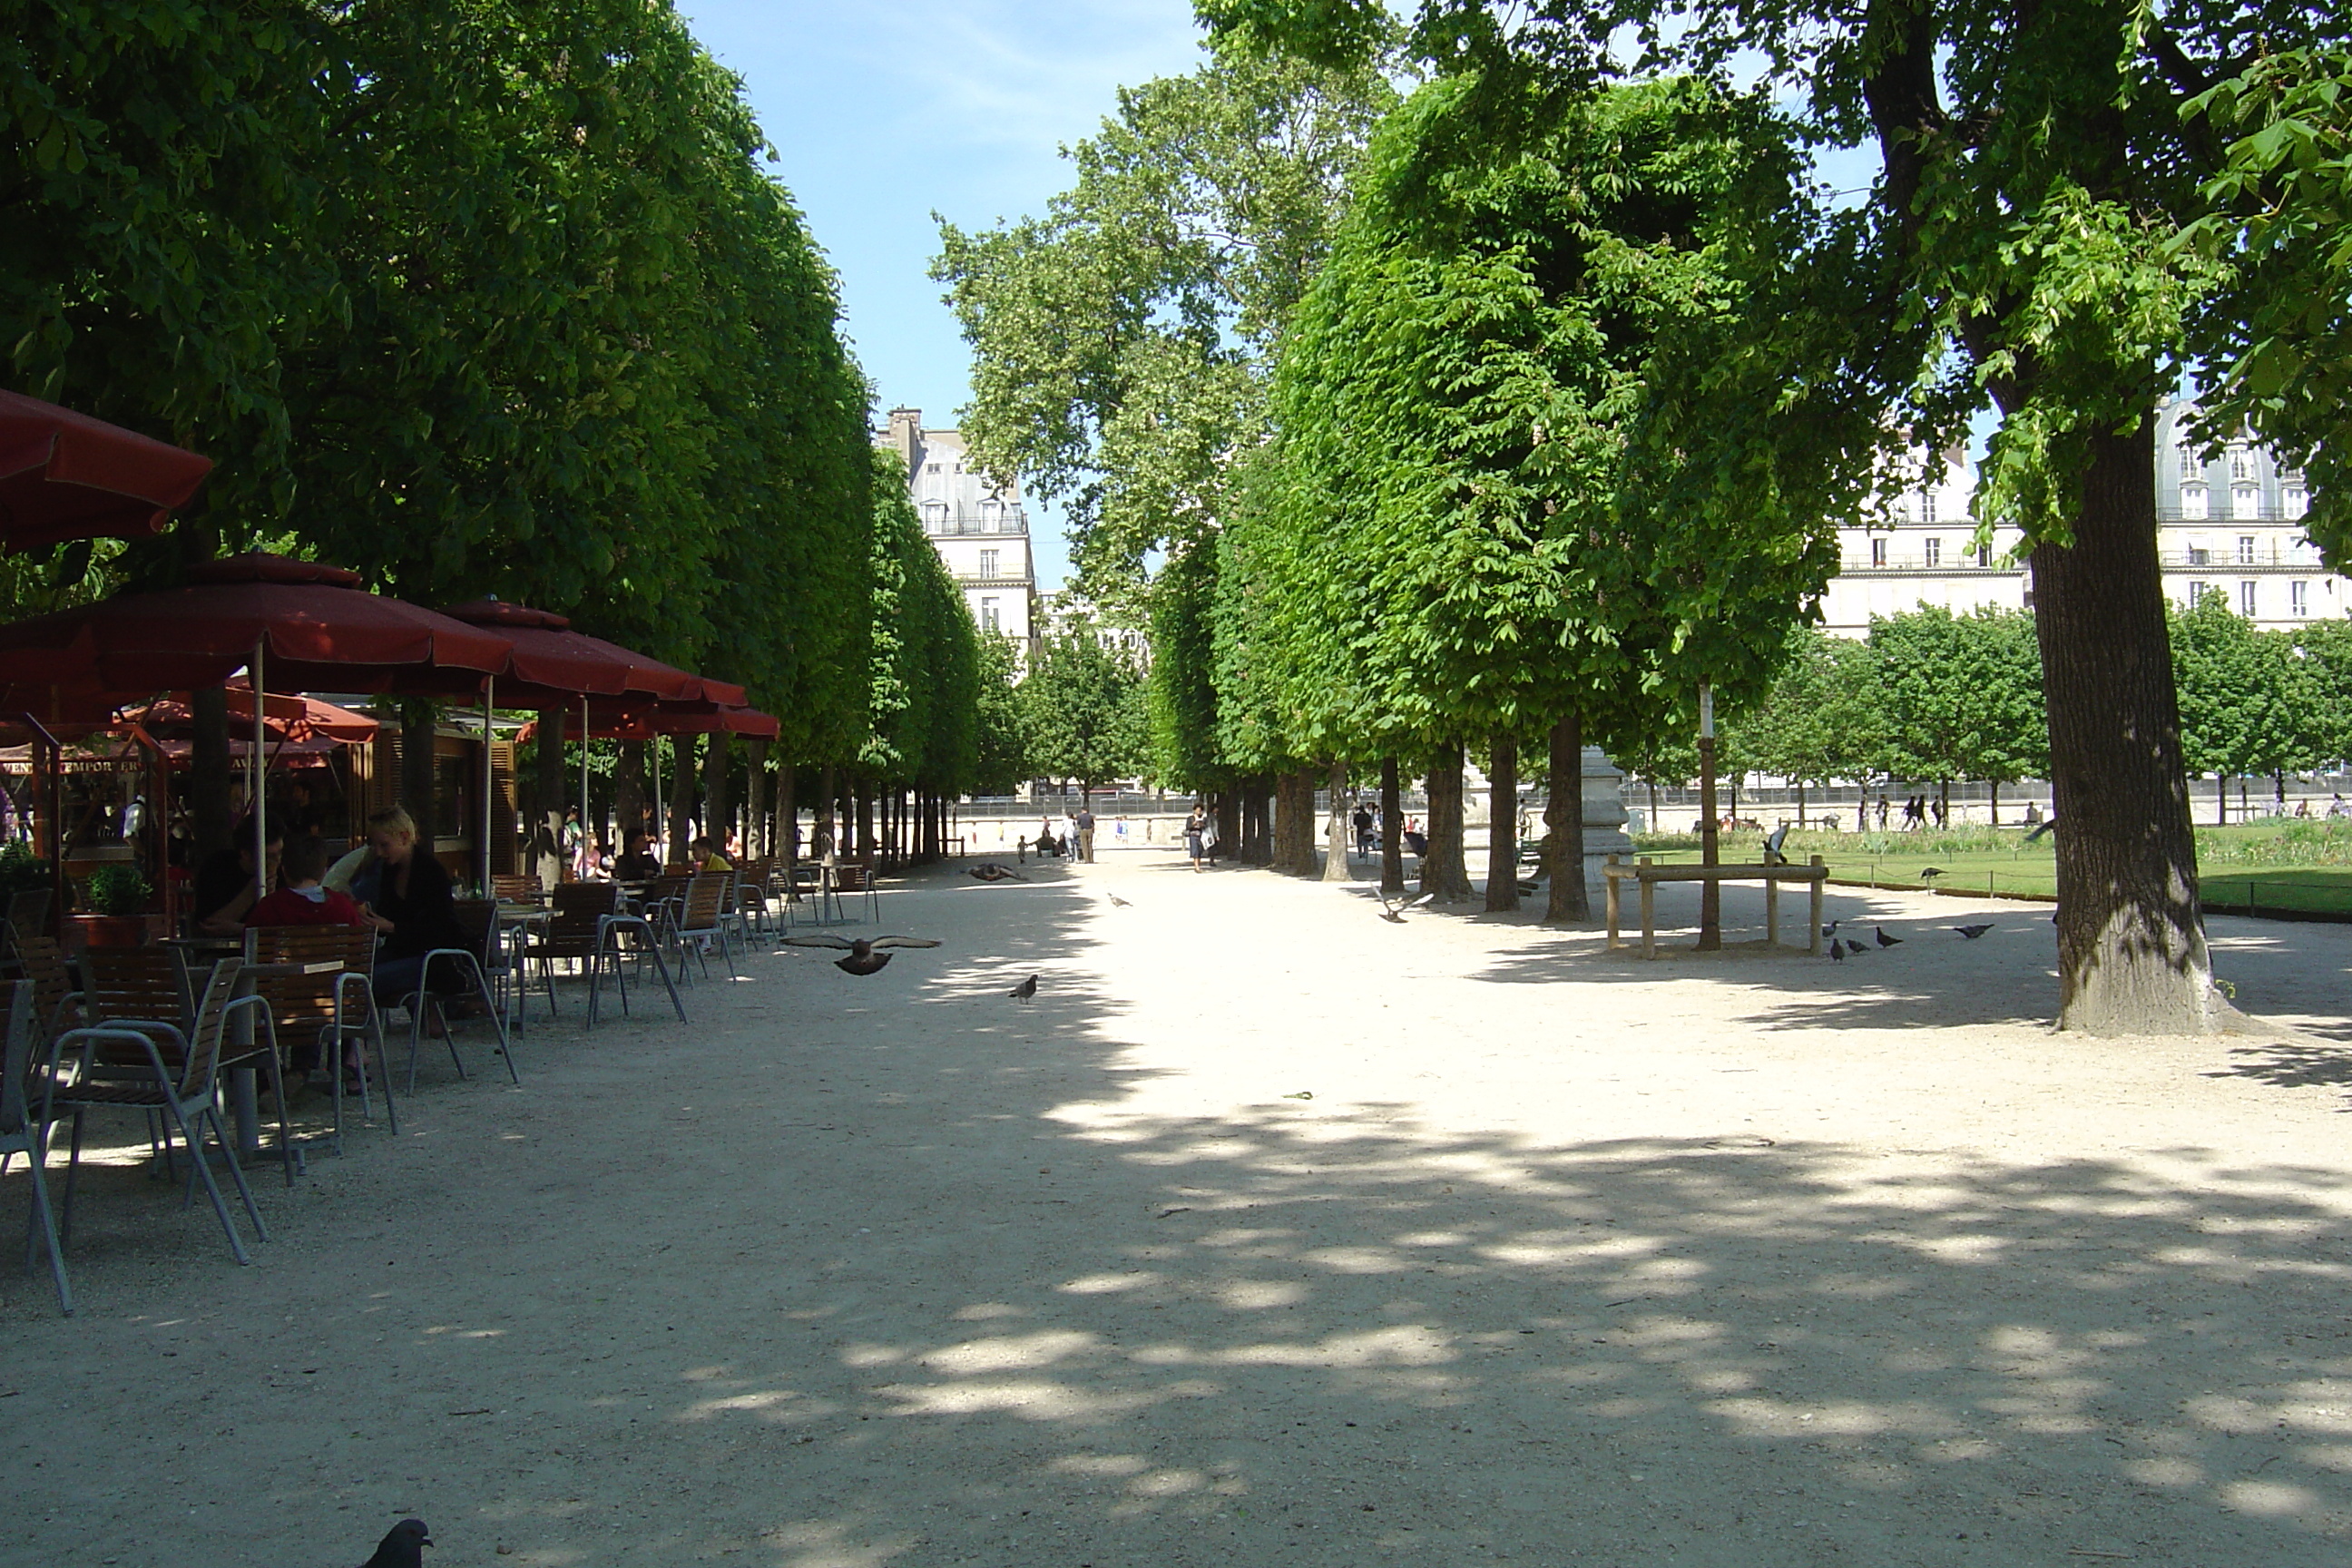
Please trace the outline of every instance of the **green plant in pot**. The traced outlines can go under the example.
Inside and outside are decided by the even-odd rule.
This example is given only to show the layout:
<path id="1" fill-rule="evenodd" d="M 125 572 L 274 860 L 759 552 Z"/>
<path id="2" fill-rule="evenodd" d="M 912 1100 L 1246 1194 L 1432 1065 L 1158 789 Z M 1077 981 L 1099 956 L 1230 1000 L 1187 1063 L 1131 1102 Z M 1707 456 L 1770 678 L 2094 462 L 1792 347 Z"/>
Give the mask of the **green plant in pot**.
<path id="1" fill-rule="evenodd" d="M 52 867 L 47 860 L 37 856 L 28 845 L 20 840 L 0 844 L 0 899 L 22 891 L 37 891 L 52 886 Z"/>
<path id="2" fill-rule="evenodd" d="M 92 910 L 100 916 L 131 917 L 142 915 L 152 896 L 152 888 L 136 868 L 127 865 L 106 865 L 97 869 L 89 879 L 89 897 Z"/>

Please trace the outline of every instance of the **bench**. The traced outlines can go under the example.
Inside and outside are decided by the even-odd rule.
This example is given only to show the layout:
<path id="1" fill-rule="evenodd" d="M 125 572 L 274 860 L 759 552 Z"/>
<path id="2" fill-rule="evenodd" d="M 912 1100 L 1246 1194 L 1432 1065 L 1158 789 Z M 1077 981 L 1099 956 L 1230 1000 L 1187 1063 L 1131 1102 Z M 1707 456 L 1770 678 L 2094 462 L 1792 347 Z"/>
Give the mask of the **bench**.
<path id="1" fill-rule="evenodd" d="M 1823 892 L 1828 870 L 1819 854 L 1801 865 L 1780 861 L 1763 864 L 1658 864 L 1646 856 L 1632 866 L 1623 865 L 1617 854 L 1610 854 L 1602 868 L 1606 887 L 1607 947 L 1612 951 L 1621 946 L 1622 887 L 1629 879 L 1638 884 L 1642 931 L 1642 953 L 1646 960 L 1656 957 L 1654 889 L 1660 881 L 1763 881 L 1766 890 L 1768 943 L 1779 944 L 1779 884 L 1783 881 L 1803 881 L 1811 884 L 1807 952 L 1816 955 L 1821 952 Z"/>

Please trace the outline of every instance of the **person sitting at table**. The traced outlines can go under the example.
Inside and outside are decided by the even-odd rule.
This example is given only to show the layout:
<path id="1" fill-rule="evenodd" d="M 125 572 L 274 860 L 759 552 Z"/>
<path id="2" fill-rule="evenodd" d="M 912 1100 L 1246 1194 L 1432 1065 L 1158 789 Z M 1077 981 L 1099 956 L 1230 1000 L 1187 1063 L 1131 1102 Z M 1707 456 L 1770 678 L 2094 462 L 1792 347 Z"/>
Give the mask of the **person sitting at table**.
<path id="1" fill-rule="evenodd" d="M 378 1004 L 397 1004 L 424 987 L 425 956 L 431 950 L 470 946 L 454 910 L 454 888 L 448 873 L 431 854 L 419 852 L 416 826 L 404 810 L 394 807 L 371 815 L 369 837 L 376 876 L 374 899 L 358 907 L 381 937 L 374 972 L 374 994 Z"/>
<path id="2" fill-rule="evenodd" d="M 643 829 L 632 829 L 627 833 L 625 852 L 614 864 L 613 874 L 615 880 L 625 882 L 642 882 L 656 879 L 663 873 L 659 858 L 651 850 L 649 836 Z"/>
<path id="3" fill-rule="evenodd" d="M 692 861 L 705 873 L 732 869 L 732 864 L 719 849 L 715 842 L 708 835 L 698 837 L 691 841 Z"/>
<path id="4" fill-rule="evenodd" d="M 239 825 L 229 847 L 215 852 L 199 868 L 194 883 L 193 905 L 197 934 L 236 937 L 244 928 L 247 914 L 260 900 L 256 884 L 253 837 L 254 825 L 248 820 Z M 266 879 L 274 886 L 278 879 L 285 834 L 272 822 L 268 830 Z"/>
<path id="5" fill-rule="evenodd" d="M 369 923 L 349 894 L 320 886 L 328 864 L 324 847 L 316 837 L 304 836 L 287 842 L 279 861 L 282 887 L 254 905 L 243 919 L 246 927 L 334 925 L 364 926 Z"/>

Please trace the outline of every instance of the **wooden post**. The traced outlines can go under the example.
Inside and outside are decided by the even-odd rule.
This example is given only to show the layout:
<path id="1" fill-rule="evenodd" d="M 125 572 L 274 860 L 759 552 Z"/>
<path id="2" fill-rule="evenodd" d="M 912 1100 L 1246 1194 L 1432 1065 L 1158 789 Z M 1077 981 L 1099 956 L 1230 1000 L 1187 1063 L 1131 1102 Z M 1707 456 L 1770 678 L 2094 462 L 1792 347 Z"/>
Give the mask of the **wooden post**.
<path id="1" fill-rule="evenodd" d="M 1612 950 L 1620 945 L 1621 912 L 1622 907 L 1621 879 L 1608 874 L 1604 869 L 1604 888 L 1607 926 L 1607 948 Z M 1605 866 L 1612 868 L 1620 864 L 1619 854 L 1612 852 L 1606 856 Z"/>
<path id="2" fill-rule="evenodd" d="M 1643 929 L 1643 952 L 1644 959 L 1655 959 L 1654 882 L 1645 877 L 1640 879 L 1639 895 Z M 1637 865 L 1645 868 L 1653 864 L 1651 858 L 1643 856 Z"/>
<path id="3" fill-rule="evenodd" d="M 1777 947 L 1779 925 L 1778 904 L 1778 880 L 1768 868 L 1765 878 L 1766 907 L 1768 931 L 1768 947 Z"/>
<path id="4" fill-rule="evenodd" d="M 1821 951 L 1825 876 L 1821 870 L 1823 865 L 1822 856 L 1816 854 L 1810 857 L 1810 864 L 1815 870 L 1811 886 L 1809 937 L 1808 950 L 1811 954 L 1818 956 Z"/>

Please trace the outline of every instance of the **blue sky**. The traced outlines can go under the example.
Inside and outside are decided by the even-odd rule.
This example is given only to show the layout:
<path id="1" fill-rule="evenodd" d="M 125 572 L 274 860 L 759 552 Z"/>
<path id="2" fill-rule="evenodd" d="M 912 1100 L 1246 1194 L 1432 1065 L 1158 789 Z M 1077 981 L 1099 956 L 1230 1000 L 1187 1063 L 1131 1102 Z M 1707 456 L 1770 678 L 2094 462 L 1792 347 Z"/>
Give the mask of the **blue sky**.
<path id="1" fill-rule="evenodd" d="M 760 122 L 782 156 L 773 170 L 807 213 L 814 234 L 841 276 L 847 333 L 884 408 L 901 404 L 922 407 L 928 424 L 947 425 L 968 396 L 968 352 L 927 268 L 938 247 L 933 211 L 968 227 L 1038 212 L 1069 177 L 1057 148 L 1087 138 L 1114 108 L 1116 88 L 1193 69 L 1200 58 L 1191 0 L 898 0 L 887 5 L 804 4 L 798 0 L 679 0 L 698 39 L 719 61 L 740 76 Z M 1067 564 L 1060 524 L 1031 509 L 1041 585 L 1058 586 Z"/>

